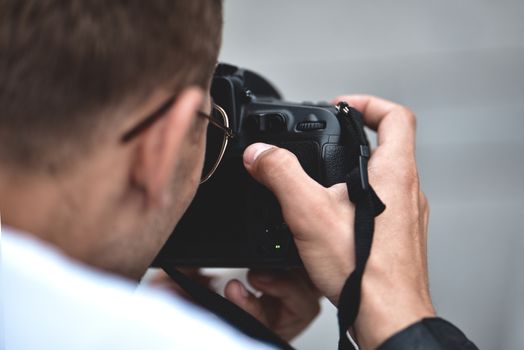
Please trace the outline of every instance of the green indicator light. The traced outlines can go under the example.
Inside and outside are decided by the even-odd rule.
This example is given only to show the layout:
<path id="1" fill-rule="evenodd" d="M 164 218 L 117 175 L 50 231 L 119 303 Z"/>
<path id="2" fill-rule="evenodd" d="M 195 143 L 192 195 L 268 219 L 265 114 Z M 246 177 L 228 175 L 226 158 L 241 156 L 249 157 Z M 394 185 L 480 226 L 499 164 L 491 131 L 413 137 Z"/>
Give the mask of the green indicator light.
<path id="1" fill-rule="evenodd" d="M 275 245 L 275 249 L 280 249 L 281 247 L 281 245 L 277 244 Z"/>

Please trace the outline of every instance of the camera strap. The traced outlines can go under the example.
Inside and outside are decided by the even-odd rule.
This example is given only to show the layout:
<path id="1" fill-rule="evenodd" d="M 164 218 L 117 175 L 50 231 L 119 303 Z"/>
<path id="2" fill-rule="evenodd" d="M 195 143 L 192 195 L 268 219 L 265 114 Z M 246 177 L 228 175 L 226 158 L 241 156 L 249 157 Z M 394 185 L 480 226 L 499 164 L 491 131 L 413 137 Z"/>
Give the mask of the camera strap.
<path id="1" fill-rule="evenodd" d="M 352 108 L 346 102 L 342 102 L 337 105 L 339 121 L 347 136 L 359 141 L 359 162 L 358 167 L 354 169 L 347 175 L 346 182 L 349 198 L 355 205 L 354 237 L 355 241 L 355 268 L 345 282 L 340 294 L 337 314 L 339 326 L 339 350 L 352 350 L 356 349 L 355 345 L 351 342 L 348 336 L 348 329 L 353 326 L 358 314 L 361 296 L 361 284 L 365 266 L 370 254 L 374 233 L 374 219 L 385 210 L 385 206 L 370 185 L 368 179 L 368 162 L 370 155 L 369 144 L 365 135 L 363 123 L 360 113 Z"/>

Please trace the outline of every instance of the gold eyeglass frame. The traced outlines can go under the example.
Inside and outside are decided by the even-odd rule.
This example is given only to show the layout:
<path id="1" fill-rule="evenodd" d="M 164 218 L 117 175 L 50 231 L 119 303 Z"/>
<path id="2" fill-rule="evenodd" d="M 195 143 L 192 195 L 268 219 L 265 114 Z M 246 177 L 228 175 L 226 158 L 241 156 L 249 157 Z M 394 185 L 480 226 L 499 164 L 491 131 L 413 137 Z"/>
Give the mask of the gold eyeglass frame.
<path id="1" fill-rule="evenodd" d="M 229 125 L 229 119 L 225 110 L 220 106 L 212 102 L 212 108 L 218 111 L 224 124 L 222 125 L 214 120 L 212 116 L 199 110 L 196 114 L 207 119 L 212 124 L 220 129 L 224 134 L 224 138 L 219 155 L 214 165 L 209 173 L 203 178 L 201 178 L 200 184 L 206 182 L 213 175 L 223 159 L 229 140 L 230 139 L 234 138 L 235 134 Z M 172 96 L 151 114 L 143 118 L 142 121 L 123 134 L 120 139 L 121 143 L 127 143 L 150 127 L 165 114 L 176 100 L 176 96 Z"/>

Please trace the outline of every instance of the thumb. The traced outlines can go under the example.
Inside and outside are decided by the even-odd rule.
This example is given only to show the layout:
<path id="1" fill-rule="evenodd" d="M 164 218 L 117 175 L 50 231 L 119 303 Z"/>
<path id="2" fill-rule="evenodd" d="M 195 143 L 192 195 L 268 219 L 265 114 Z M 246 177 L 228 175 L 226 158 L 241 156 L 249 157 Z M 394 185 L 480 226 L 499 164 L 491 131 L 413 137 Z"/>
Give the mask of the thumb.
<path id="1" fill-rule="evenodd" d="M 352 256 L 354 243 L 353 236 L 353 222 L 354 208 L 348 198 L 346 184 L 338 184 L 326 189 L 307 175 L 302 168 L 296 156 L 284 149 L 265 144 L 258 143 L 249 146 L 244 152 L 243 159 L 247 171 L 258 181 L 270 189 L 276 196 L 281 206 L 284 218 L 292 233 L 306 270 L 318 289 L 336 303 L 344 282 L 353 268 Z"/>
<path id="2" fill-rule="evenodd" d="M 289 209 L 293 207 L 293 212 L 302 211 L 306 211 L 311 214 L 309 210 L 318 205 L 319 196 L 325 196 L 325 188 L 308 176 L 301 166 L 296 156 L 287 150 L 275 146 L 262 143 L 256 143 L 249 146 L 244 152 L 243 158 L 244 164 L 247 170 L 256 180 L 270 189 L 280 202 L 285 216 Z"/>

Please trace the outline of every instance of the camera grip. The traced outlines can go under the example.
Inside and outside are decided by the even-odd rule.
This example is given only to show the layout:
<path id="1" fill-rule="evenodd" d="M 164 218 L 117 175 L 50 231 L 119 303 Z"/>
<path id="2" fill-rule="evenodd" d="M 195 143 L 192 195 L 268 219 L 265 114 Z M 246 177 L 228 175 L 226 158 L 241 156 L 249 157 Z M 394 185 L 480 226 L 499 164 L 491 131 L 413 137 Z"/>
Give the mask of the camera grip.
<path id="1" fill-rule="evenodd" d="M 350 159 L 347 154 L 347 149 L 343 145 L 335 144 L 328 144 L 324 145 L 323 156 L 324 182 L 323 185 L 328 187 L 333 185 L 337 183 L 345 182 L 345 177 L 349 172 L 351 168 Z"/>

